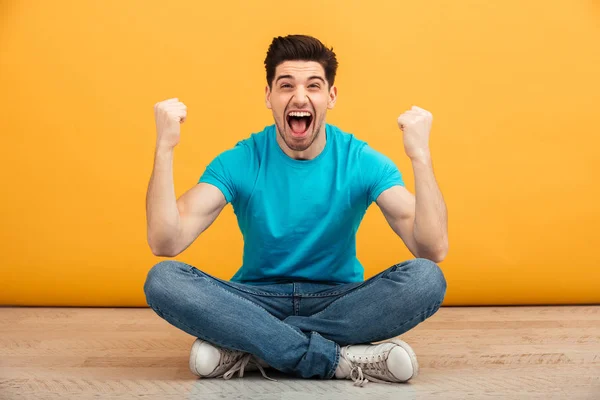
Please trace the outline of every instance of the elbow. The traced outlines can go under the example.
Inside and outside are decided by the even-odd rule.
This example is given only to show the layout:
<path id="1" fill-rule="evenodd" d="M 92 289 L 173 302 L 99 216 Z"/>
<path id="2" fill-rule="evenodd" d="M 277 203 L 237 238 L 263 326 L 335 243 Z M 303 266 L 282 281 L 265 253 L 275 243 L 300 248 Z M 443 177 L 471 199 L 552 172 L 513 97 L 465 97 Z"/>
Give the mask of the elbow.
<path id="1" fill-rule="evenodd" d="M 418 258 L 422 258 L 427 259 L 437 264 L 437 263 L 441 263 L 445 258 L 445 256 L 443 255 L 419 255 Z"/>
<path id="2" fill-rule="evenodd" d="M 160 257 L 173 257 L 177 255 L 171 252 L 166 252 L 152 249 L 153 256 L 154 255 Z"/>
<path id="3" fill-rule="evenodd" d="M 153 255 L 161 257 L 173 257 L 177 255 L 173 248 L 175 244 L 171 241 L 166 241 L 154 236 L 150 232 L 149 231 L 147 237 L 147 242 L 150 249 Z"/>
<path id="4" fill-rule="evenodd" d="M 153 255 L 160 257 L 175 257 L 178 253 L 169 249 L 162 247 L 154 245 L 153 247 L 153 245 L 149 243 L 149 246 Z"/>
<path id="5" fill-rule="evenodd" d="M 446 257 L 446 253 L 442 253 L 438 255 L 437 256 L 432 258 L 432 261 L 436 263 L 441 263 Z"/>
<path id="6" fill-rule="evenodd" d="M 448 253 L 448 246 L 446 245 L 434 251 L 419 251 L 417 257 L 419 258 L 423 258 L 428 259 L 434 262 L 435 263 L 441 263 L 446 257 Z"/>
<path id="7" fill-rule="evenodd" d="M 442 248 L 443 249 L 439 251 L 434 255 L 436 256 L 434 260 L 431 260 L 437 263 L 439 263 L 443 261 L 446 257 L 448 253 L 448 246 L 447 244 Z"/>

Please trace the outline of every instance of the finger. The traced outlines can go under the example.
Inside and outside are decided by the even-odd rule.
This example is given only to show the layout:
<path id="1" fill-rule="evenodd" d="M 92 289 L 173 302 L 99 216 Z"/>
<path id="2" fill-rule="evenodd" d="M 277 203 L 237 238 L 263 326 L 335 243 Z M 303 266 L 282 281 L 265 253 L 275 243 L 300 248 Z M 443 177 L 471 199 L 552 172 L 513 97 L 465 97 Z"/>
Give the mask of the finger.
<path id="1" fill-rule="evenodd" d="M 169 114 L 177 116 L 186 116 L 187 114 L 188 113 L 184 110 L 172 110 L 174 111 L 170 111 Z"/>
<path id="2" fill-rule="evenodd" d="M 180 122 L 183 117 L 184 116 L 176 115 L 169 115 L 168 117 L 170 121 L 173 121 Z"/>
<path id="3" fill-rule="evenodd" d="M 413 110 L 421 112 L 427 113 L 428 111 L 424 109 L 417 106 L 414 106 L 410 109 Z"/>
<path id="4" fill-rule="evenodd" d="M 168 111 L 179 110 L 187 110 L 187 107 L 183 105 L 179 105 L 176 104 L 172 105 L 167 105 L 163 108 Z"/>
<path id="5" fill-rule="evenodd" d="M 413 110 L 414 109 L 418 111 L 424 115 L 428 116 L 432 116 L 432 113 L 427 110 L 424 109 L 416 106 L 413 106 Z"/>
<path id="6" fill-rule="evenodd" d="M 407 115 L 411 120 L 415 121 L 419 119 L 425 118 L 426 116 L 425 114 L 418 112 L 413 112 L 411 113 L 407 113 Z"/>
<path id="7" fill-rule="evenodd" d="M 400 120 L 400 118 L 406 121 L 410 121 L 413 120 L 419 116 L 418 114 L 412 113 L 407 113 L 409 112 L 402 114 L 399 118 Z"/>
<path id="8" fill-rule="evenodd" d="M 171 106 L 177 105 L 178 106 L 185 106 L 185 104 L 183 102 L 179 101 L 174 101 L 170 102 L 166 102 L 166 105 Z"/>
<path id="9" fill-rule="evenodd" d="M 166 113 L 172 113 L 176 114 L 188 112 L 187 111 L 186 109 L 178 108 L 168 108 L 163 111 Z"/>
<path id="10" fill-rule="evenodd" d="M 405 126 L 406 125 L 410 122 L 410 118 L 409 118 L 405 116 L 400 116 L 398 119 L 398 124 L 401 125 Z"/>

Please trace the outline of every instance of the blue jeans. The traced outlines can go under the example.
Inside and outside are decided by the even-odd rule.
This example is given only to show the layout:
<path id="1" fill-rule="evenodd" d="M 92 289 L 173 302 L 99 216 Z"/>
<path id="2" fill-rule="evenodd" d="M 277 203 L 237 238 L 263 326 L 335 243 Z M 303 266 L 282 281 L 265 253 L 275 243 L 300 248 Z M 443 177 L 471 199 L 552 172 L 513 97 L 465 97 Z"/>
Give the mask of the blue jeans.
<path id="1" fill-rule="evenodd" d="M 333 377 L 339 361 L 341 346 L 379 341 L 395 337 L 411 329 L 434 314 L 440 307 L 446 293 L 446 281 L 439 266 L 428 259 L 416 258 L 393 266 L 362 282 L 343 284 L 320 282 L 292 282 L 257 286 L 218 279 L 186 263 L 170 260 L 161 261 L 150 269 L 144 287 L 147 303 L 163 319 L 189 334 L 224 348 L 243 351 L 256 355 L 277 370 L 304 378 L 329 379 Z"/>

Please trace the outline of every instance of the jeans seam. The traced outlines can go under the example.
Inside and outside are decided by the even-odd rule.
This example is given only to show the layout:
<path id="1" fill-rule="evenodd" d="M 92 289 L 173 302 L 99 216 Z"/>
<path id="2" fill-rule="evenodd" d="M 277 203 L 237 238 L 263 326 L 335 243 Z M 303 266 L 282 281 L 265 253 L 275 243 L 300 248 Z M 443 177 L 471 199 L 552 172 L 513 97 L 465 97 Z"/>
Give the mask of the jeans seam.
<path id="1" fill-rule="evenodd" d="M 234 296 L 265 311 L 269 317 L 278 323 L 290 328 L 295 334 L 304 339 L 307 339 L 307 336 L 300 333 L 296 330 L 290 325 L 280 320 L 270 313 L 270 312 L 260 305 L 253 302 L 241 296 L 240 296 L 233 292 L 228 291 L 224 289 L 215 283 L 208 279 L 208 282 L 221 290 L 223 290 L 228 293 L 230 293 Z"/>
<path id="2" fill-rule="evenodd" d="M 296 286 L 294 282 L 292 282 L 291 294 L 292 310 L 292 315 L 297 315 L 296 312 L 296 303 L 297 305 L 296 296 Z"/>
<path id="3" fill-rule="evenodd" d="M 330 341 L 334 344 L 334 347 L 336 351 L 336 353 L 333 366 L 330 372 L 329 371 L 323 379 L 331 379 L 335 373 L 336 368 L 337 370 L 337 365 L 339 361 L 339 347 L 340 347 L 337 343 L 322 336 L 319 332 L 315 331 L 312 331 L 311 334 L 313 334 L 317 336 L 322 338 L 323 340 Z"/>
<path id="4" fill-rule="evenodd" d="M 286 297 L 290 295 L 286 293 L 281 293 L 277 292 L 273 293 L 258 291 L 251 290 L 246 288 L 242 288 L 232 285 L 226 280 L 222 280 L 212 276 L 200 270 L 195 267 L 185 263 L 183 263 L 191 267 L 188 270 L 188 271 L 198 276 L 199 275 L 196 271 L 200 272 L 203 276 L 207 277 L 222 283 L 234 289 L 238 290 L 254 295 L 273 297 Z"/>
<path id="5" fill-rule="evenodd" d="M 371 284 L 377 280 L 371 280 L 373 281 L 367 283 L 365 280 L 365 284 L 349 290 L 345 294 L 338 298 L 333 301 L 322 310 L 317 313 L 309 315 L 311 316 L 309 317 L 314 317 L 318 316 L 327 310 L 331 305 L 347 296 L 352 293 L 355 293 L 367 287 Z"/>
<path id="6" fill-rule="evenodd" d="M 345 295 L 349 293 L 365 286 L 366 285 L 371 283 L 370 280 L 374 281 L 378 279 L 386 272 L 394 272 L 403 265 L 400 265 L 408 263 L 405 261 L 400 263 L 395 264 L 383 271 L 366 280 L 360 282 L 361 284 L 349 289 L 341 290 L 336 290 L 332 292 L 326 292 L 325 294 L 317 293 L 309 293 L 301 294 L 302 297 L 327 297 L 336 296 L 341 294 Z M 350 284 L 357 283 L 359 282 L 348 282 L 344 284 Z M 372 279 L 376 277 L 377 279 Z"/>
<path id="7" fill-rule="evenodd" d="M 336 296 L 342 294 L 344 294 L 348 292 L 356 289 L 362 287 L 362 285 L 357 285 L 359 286 L 345 290 L 341 290 L 333 292 L 329 292 L 325 294 L 313 293 L 306 293 L 302 294 L 302 297 L 313 297 L 317 298 L 322 297 L 329 297 Z"/>
<path id="8" fill-rule="evenodd" d="M 297 316 L 299 315 L 299 308 L 300 298 L 295 297 L 293 298 L 294 304 L 294 315 Z"/>
<path id="9" fill-rule="evenodd" d="M 382 277 L 377 275 L 382 275 L 382 274 L 387 271 L 385 270 L 368 279 L 361 282 L 361 284 L 349 289 L 343 290 L 337 290 L 333 292 L 327 292 L 326 294 L 312 293 L 303 294 L 303 297 L 327 297 L 336 296 L 341 294 L 346 295 L 371 283 L 376 280 Z M 396 264 L 386 269 L 391 272 L 395 271 L 400 264 Z M 356 282 L 349 282 L 352 283 L 358 283 Z"/>
<path id="10" fill-rule="evenodd" d="M 336 354 L 334 363 L 330 373 L 329 372 L 325 379 L 332 379 L 335 374 L 336 369 L 337 371 L 337 366 L 339 365 L 340 357 L 340 353 L 341 349 L 340 345 L 334 342 L 336 351 Z"/>
<path id="11" fill-rule="evenodd" d="M 176 321 L 183 326 L 184 326 L 191 331 L 195 332 L 195 335 L 199 338 L 209 341 L 214 344 L 218 345 L 225 348 L 232 349 L 239 351 L 245 352 L 245 351 L 235 347 L 230 344 L 227 344 L 204 334 L 198 336 L 196 329 L 184 323 L 179 319 L 172 314 L 164 311 L 158 307 L 149 303 L 148 303 L 150 307 L 159 313 L 159 314 L 166 315 L 170 318 Z"/>
<path id="12" fill-rule="evenodd" d="M 238 298 L 266 312 L 267 316 L 272 319 L 278 323 L 290 328 L 295 334 L 304 339 L 308 339 L 307 335 L 304 335 L 296 330 L 290 325 L 277 318 L 262 306 L 243 297 L 239 295 L 232 291 L 228 291 L 214 282 L 213 281 L 210 276 L 204 274 L 200 275 L 194 272 L 195 267 L 191 266 L 190 267 L 187 272 L 191 272 L 195 275 L 200 278 L 210 278 L 205 280 L 210 284 L 227 293 L 229 293 Z M 181 324 L 189 328 L 190 328 L 187 324 Z M 151 304 L 148 302 L 149 306 Z M 173 314 L 168 314 L 171 316 Z"/>
<path id="13" fill-rule="evenodd" d="M 315 314 L 310 315 L 310 317 L 317 316 L 326 311 L 331 305 L 345 297 L 351 294 L 362 290 L 375 282 L 379 279 L 383 279 L 383 274 L 387 272 L 395 272 L 400 266 L 400 264 L 396 264 L 363 282 L 363 285 L 360 285 L 345 292 L 344 295 L 338 298 L 333 301 L 322 310 Z"/>
<path id="14" fill-rule="evenodd" d="M 391 329 L 391 331 L 394 331 L 404 325 L 412 321 L 421 317 L 425 314 L 440 307 L 442 303 L 440 302 L 435 305 L 424 310 L 411 318 L 404 321 L 402 323 Z M 372 339 L 366 340 L 366 342 L 370 342 L 375 341 L 376 337 Z M 386 339 L 392 338 L 397 336 L 399 335 L 394 335 Z"/>

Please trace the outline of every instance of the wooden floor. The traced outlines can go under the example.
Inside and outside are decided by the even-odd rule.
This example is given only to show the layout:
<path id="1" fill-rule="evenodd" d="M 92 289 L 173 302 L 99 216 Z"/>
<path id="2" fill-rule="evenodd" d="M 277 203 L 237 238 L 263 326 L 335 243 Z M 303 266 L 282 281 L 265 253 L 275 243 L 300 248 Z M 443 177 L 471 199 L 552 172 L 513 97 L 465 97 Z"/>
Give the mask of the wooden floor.
<path id="1" fill-rule="evenodd" d="M 0 399 L 128 399 L 282 399 L 286 400 L 347 399 L 545 399 L 600 399 L 600 306 L 558 306 L 554 307 L 443 307 L 432 317 L 401 337 L 415 349 L 421 368 L 421 374 L 409 383 L 388 385 L 371 383 L 362 388 L 352 386 L 351 380 L 310 380 L 294 378 L 268 369 L 267 374 L 279 382 L 266 381 L 258 372 L 246 373 L 243 378 L 224 379 L 198 379 L 188 371 L 189 350 L 194 338 L 168 324 L 149 309 L 121 308 L 50 308 L 8 307 L 0 308 Z"/>

